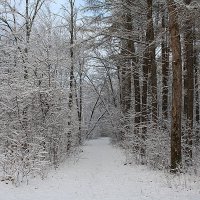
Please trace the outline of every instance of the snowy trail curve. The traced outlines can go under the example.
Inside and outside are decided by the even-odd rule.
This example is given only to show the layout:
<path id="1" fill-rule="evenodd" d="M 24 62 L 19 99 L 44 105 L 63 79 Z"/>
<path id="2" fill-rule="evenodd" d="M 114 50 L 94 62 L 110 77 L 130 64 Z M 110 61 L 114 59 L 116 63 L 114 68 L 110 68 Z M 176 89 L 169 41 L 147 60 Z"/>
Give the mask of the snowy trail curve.
<path id="1" fill-rule="evenodd" d="M 166 179 L 162 173 L 148 170 L 146 167 L 136 166 L 123 166 L 124 157 L 120 150 L 113 147 L 109 144 L 109 138 L 102 138 L 100 139 L 89 141 L 86 146 L 83 147 L 83 152 L 80 159 L 77 163 L 67 163 L 55 172 L 56 171 L 51 172 L 47 179 L 43 180 L 32 180 L 29 186 L 25 185 L 16 188 L 10 185 L 0 184 L 0 200 L 190 200 L 200 200 L 200 194 L 198 190 L 187 191 L 186 189 L 172 189 L 168 187 Z"/>

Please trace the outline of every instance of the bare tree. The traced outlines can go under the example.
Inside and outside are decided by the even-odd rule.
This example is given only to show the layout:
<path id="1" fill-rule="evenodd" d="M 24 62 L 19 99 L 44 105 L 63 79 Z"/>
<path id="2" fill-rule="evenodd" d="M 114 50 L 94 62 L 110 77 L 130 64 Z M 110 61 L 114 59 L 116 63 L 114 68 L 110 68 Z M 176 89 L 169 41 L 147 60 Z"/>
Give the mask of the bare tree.
<path id="1" fill-rule="evenodd" d="M 68 104 L 69 112 L 68 126 L 71 127 L 72 125 L 72 112 L 74 97 L 74 92 L 75 88 L 74 83 L 75 85 L 74 74 L 74 48 L 75 30 L 75 0 L 69 0 L 70 14 L 70 70 L 69 91 L 69 100 Z M 68 141 L 67 142 L 67 151 L 69 151 L 71 147 L 72 143 L 71 138 L 72 140 L 72 132 L 70 129 L 67 134 Z"/>

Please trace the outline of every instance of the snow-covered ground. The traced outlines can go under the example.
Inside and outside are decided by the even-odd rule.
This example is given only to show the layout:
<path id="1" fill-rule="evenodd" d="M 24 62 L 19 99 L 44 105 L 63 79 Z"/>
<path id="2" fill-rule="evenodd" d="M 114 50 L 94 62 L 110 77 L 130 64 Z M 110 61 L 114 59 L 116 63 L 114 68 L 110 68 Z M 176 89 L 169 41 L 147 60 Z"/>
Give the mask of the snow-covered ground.
<path id="1" fill-rule="evenodd" d="M 48 178 L 44 180 L 34 179 L 27 185 L 22 185 L 17 188 L 10 184 L 0 183 L 0 200 L 200 200 L 200 182 L 199 178 L 185 177 L 181 176 L 177 177 L 160 172 L 152 171 L 145 167 L 124 165 L 124 157 L 120 150 L 110 146 L 108 138 L 100 138 L 102 139 L 91 140 L 83 147 L 83 151 L 78 162 L 70 162 L 66 163 L 57 170 L 49 173 Z"/>

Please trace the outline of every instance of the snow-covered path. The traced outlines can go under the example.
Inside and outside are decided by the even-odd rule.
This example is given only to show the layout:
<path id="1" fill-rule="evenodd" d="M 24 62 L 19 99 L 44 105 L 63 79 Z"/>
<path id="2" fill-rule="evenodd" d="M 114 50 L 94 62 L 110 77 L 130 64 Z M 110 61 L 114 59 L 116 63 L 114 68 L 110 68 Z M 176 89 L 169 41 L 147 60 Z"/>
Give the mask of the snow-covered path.
<path id="1" fill-rule="evenodd" d="M 67 163 L 55 172 L 53 170 L 45 181 L 33 179 L 29 185 L 23 185 L 17 188 L 10 185 L 5 185 L 5 183 L 0 183 L 0 200 L 199 200 L 200 198 L 199 187 L 200 189 L 200 183 L 196 183 L 197 187 L 193 190 L 185 189 L 183 187 L 179 187 L 171 189 L 167 183 L 167 179 L 162 172 L 151 171 L 144 167 L 123 165 L 124 157 L 120 150 L 109 145 L 109 139 L 105 138 L 89 141 L 86 146 L 83 147 L 83 152 L 80 159 L 77 163 Z M 177 185 L 181 184 L 181 179 L 180 181 Z"/>

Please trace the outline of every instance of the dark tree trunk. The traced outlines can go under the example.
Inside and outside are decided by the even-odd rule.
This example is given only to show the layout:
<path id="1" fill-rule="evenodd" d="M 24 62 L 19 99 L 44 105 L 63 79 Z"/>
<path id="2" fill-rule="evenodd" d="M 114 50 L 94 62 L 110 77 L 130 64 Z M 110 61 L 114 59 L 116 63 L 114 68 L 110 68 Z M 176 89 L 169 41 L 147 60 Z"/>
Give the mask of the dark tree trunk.
<path id="1" fill-rule="evenodd" d="M 178 21 L 178 11 L 175 2 L 172 0 L 168 0 L 169 22 L 169 27 L 171 39 L 172 59 L 173 80 L 172 89 L 172 115 L 171 136 L 171 168 L 172 172 L 176 172 L 179 167 L 181 166 L 182 162 L 181 140 L 181 122 L 182 100 L 182 69 L 181 52 L 180 33 Z"/>
<path id="2" fill-rule="evenodd" d="M 162 10 L 162 41 L 161 46 L 162 50 L 162 115 L 164 116 L 162 116 L 164 120 L 167 120 L 168 116 L 168 81 L 169 63 L 169 55 L 168 38 L 167 23 L 168 17 L 167 19 L 166 11 L 163 5 Z"/>
<path id="3" fill-rule="evenodd" d="M 186 121 L 187 128 L 186 139 L 186 162 L 187 164 L 191 164 L 192 160 L 192 147 L 193 127 L 193 121 L 194 91 L 194 52 L 193 41 L 194 43 L 193 22 L 192 14 L 189 10 L 186 17 L 184 35 L 185 52 L 184 61 L 184 66 L 186 71 L 185 84 L 186 97 L 185 99 L 186 101 L 184 105 L 185 105 Z M 191 0 L 184 0 L 187 5 L 191 4 Z"/>
<path id="4" fill-rule="evenodd" d="M 82 64 L 80 62 L 79 67 L 79 112 L 78 116 L 79 122 L 79 145 L 83 144 L 82 143 L 82 120 L 83 104 L 83 70 L 84 60 Z"/>
<path id="5" fill-rule="evenodd" d="M 29 13 L 29 0 L 26 0 L 25 18 L 26 22 L 25 23 L 26 27 L 25 25 L 26 29 L 26 46 L 24 50 L 25 54 L 24 70 L 24 79 L 28 79 L 28 71 L 27 67 L 28 63 L 28 50 L 30 35 L 30 21 L 29 16 L 30 18 Z"/>
<path id="6" fill-rule="evenodd" d="M 74 46 L 73 48 L 74 42 L 74 2 L 73 0 L 69 0 L 70 6 L 70 72 L 69 89 L 69 102 L 68 100 L 69 115 L 68 124 L 69 130 L 67 134 L 67 153 L 70 149 L 72 144 L 72 130 L 71 132 L 72 124 L 72 114 L 73 102 L 74 84 Z"/>
<path id="7" fill-rule="evenodd" d="M 145 158 L 145 144 L 147 128 L 148 121 L 147 117 L 148 113 L 147 110 L 148 84 L 150 80 L 151 86 L 152 107 L 152 118 L 154 123 L 156 124 L 157 120 L 157 69 L 155 59 L 155 51 L 154 30 L 152 12 L 153 1 L 151 0 L 147 0 L 147 18 L 148 24 L 147 22 L 146 37 L 146 48 L 144 53 L 143 70 L 143 75 L 144 81 L 143 79 L 142 98 L 142 124 L 143 122 L 142 138 L 143 142 L 141 150 L 141 156 Z M 150 73 L 150 78 L 149 76 Z"/>
<path id="8" fill-rule="evenodd" d="M 125 118 L 124 118 L 122 126 L 127 130 L 129 129 L 129 121 L 127 115 L 130 111 L 131 107 L 131 97 L 132 89 L 131 84 L 132 86 L 131 79 L 131 62 L 132 56 L 134 49 L 134 44 L 131 39 L 132 29 L 132 18 L 130 10 L 127 9 L 126 8 L 126 6 L 131 4 L 131 0 L 124 0 L 123 3 L 125 6 L 126 11 L 125 9 L 124 13 L 126 13 L 122 15 L 122 20 L 123 18 L 122 24 L 124 31 L 125 39 L 121 39 L 122 44 L 122 48 L 121 53 L 122 57 L 121 70 L 121 101 L 120 99 L 122 112 Z M 121 137 L 123 141 L 124 137 L 125 131 L 123 131 Z"/>
<path id="9" fill-rule="evenodd" d="M 200 114 L 199 105 L 200 107 L 199 98 L 199 76 L 198 61 L 197 54 L 198 54 L 195 43 L 193 44 L 195 45 L 194 48 L 194 59 L 195 75 L 195 107 L 196 105 L 195 111 L 196 109 L 195 117 L 196 123 L 199 124 L 200 120 Z M 194 33 L 194 43 L 196 40 L 195 37 L 195 31 Z"/>
<path id="10" fill-rule="evenodd" d="M 130 53 L 132 50 L 132 44 L 131 40 L 127 39 L 122 41 L 123 50 L 122 51 L 123 61 L 121 69 L 121 85 L 122 83 L 121 90 L 121 99 L 122 113 L 125 115 L 127 115 L 131 108 L 131 68 Z M 127 32 L 131 30 L 127 29 L 131 27 L 128 26 L 128 21 L 126 24 L 126 30 Z M 130 33 L 131 32 L 127 33 L 130 34 Z M 127 16 L 126 19 L 127 21 Z"/>
<path id="11" fill-rule="evenodd" d="M 156 49 L 155 44 L 154 28 L 153 21 L 153 8 L 152 10 L 153 4 L 153 0 L 147 0 L 148 6 L 148 13 L 147 18 L 149 23 L 148 25 L 148 29 L 149 33 L 147 38 L 146 38 L 149 50 L 149 58 L 150 76 L 151 89 L 152 107 L 152 119 L 155 125 L 157 124 L 158 111 L 157 104 L 157 68 L 156 64 L 155 47 Z"/>
<path id="12" fill-rule="evenodd" d="M 135 95 L 134 93 L 135 97 L 135 121 L 136 133 L 138 132 L 137 130 L 137 126 L 140 125 L 141 119 L 141 109 L 140 98 L 141 100 L 140 93 L 140 84 L 139 80 L 140 76 L 139 75 L 139 71 L 138 67 L 135 67 L 133 74 L 134 76 L 134 83 Z"/>
<path id="13" fill-rule="evenodd" d="M 121 75 L 120 82 L 121 80 L 121 97 L 120 99 L 122 111 L 123 115 L 125 116 L 130 112 L 132 104 L 132 93 L 133 89 L 132 87 L 134 84 L 135 92 L 135 110 L 136 114 L 135 119 L 135 127 L 140 124 L 140 110 L 141 112 L 140 103 L 140 93 L 139 74 L 139 70 L 137 67 L 137 62 L 135 54 L 135 45 L 133 39 L 133 24 L 131 11 L 127 8 L 133 5 L 131 0 L 123 0 L 123 4 L 126 10 L 124 12 L 123 17 L 122 15 L 123 22 L 122 22 L 125 35 L 126 39 L 122 39 L 122 49 L 121 54 L 123 58 L 123 64 L 122 64 L 120 69 Z M 127 128 L 129 127 L 129 121 L 127 117 L 126 118 L 123 125 Z M 134 78 L 134 81 L 132 85 L 132 82 L 132 74 Z M 136 132 L 137 134 L 137 130 L 133 130 Z"/>

